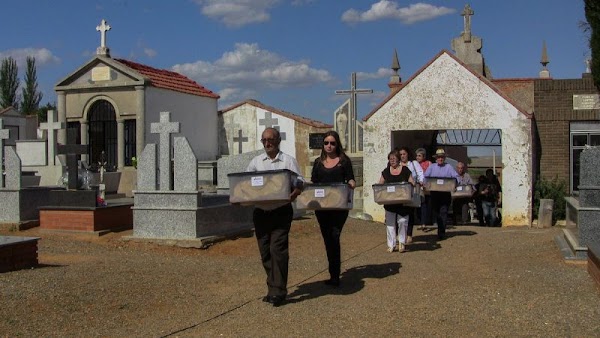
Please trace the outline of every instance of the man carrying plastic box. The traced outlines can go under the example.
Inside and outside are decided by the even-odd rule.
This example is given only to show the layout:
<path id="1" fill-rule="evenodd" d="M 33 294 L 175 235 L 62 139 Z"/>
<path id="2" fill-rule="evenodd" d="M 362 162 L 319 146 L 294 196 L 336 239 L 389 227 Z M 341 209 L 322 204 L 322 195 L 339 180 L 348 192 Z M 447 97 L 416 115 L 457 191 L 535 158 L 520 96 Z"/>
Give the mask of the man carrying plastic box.
<path id="1" fill-rule="evenodd" d="M 446 221 L 448 214 L 448 209 L 451 203 L 451 192 L 431 191 L 430 196 L 432 204 L 432 219 L 437 220 L 438 230 L 438 239 L 441 240 L 445 239 L 446 225 Z M 424 175 L 426 179 L 435 178 L 457 178 L 458 174 L 453 167 L 445 162 L 446 156 L 444 149 L 438 149 L 435 154 L 436 162 L 431 164 L 427 169 Z"/>
<path id="2" fill-rule="evenodd" d="M 289 252 L 289 244 L 288 237 L 293 217 L 293 211 L 291 203 L 301 193 L 304 182 L 297 162 L 295 158 L 279 150 L 281 139 L 279 131 L 273 128 L 267 128 L 262 132 L 261 142 L 266 152 L 253 158 L 247 168 L 246 172 L 288 169 L 299 175 L 293 185 L 293 190 L 290 195 L 290 201 L 280 203 L 258 206 L 254 209 L 253 218 L 254 227 L 263 266 L 267 275 L 268 294 L 262 300 L 271 304 L 276 307 L 281 305 L 286 301 L 287 290 Z"/>

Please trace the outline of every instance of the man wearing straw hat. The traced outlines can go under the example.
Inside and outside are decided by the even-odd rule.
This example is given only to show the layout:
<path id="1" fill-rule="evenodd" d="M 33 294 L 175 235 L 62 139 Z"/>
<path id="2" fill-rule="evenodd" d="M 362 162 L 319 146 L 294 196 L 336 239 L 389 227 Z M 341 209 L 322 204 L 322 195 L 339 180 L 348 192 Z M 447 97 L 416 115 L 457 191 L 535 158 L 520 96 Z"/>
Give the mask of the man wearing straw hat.
<path id="1" fill-rule="evenodd" d="M 437 219 L 438 231 L 438 239 L 441 240 L 445 239 L 446 225 L 446 221 L 448 214 L 448 210 L 451 203 L 451 192 L 431 191 L 430 195 L 432 206 L 432 219 Z M 424 175 L 426 179 L 433 178 L 456 178 L 459 176 L 453 167 L 445 162 L 446 156 L 444 149 L 437 149 L 435 155 L 436 161 L 428 167 Z"/>

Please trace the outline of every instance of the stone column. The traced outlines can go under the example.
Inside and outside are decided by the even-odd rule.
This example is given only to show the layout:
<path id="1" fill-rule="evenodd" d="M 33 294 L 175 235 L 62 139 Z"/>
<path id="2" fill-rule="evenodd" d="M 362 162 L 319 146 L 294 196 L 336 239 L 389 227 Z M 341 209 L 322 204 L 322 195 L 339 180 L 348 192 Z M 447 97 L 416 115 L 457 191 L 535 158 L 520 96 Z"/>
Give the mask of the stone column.
<path id="1" fill-rule="evenodd" d="M 139 156 L 142 152 L 144 148 L 145 144 L 145 86 L 136 86 L 135 88 L 137 96 L 137 101 L 136 132 L 136 154 Z"/>
<path id="2" fill-rule="evenodd" d="M 63 91 L 57 91 L 57 111 L 58 119 L 57 119 L 59 123 L 64 123 L 66 127 L 66 93 Z M 66 129 L 62 129 L 57 131 L 57 143 L 62 144 L 66 144 L 67 138 Z"/>
<path id="3" fill-rule="evenodd" d="M 122 119 L 118 119 L 117 122 L 117 165 L 119 172 L 120 170 L 121 172 L 124 167 L 125 163 L 125 154 L 124 147 L 125 149 L 124 128 L 124 120 Z"/>
<path id="4" fill-rule="evenodd" d="M 87 145 L 89 144 L 88 135 L 88 121 L 86 120 L 81 120 L 80 123 L 80 129 L 81 144 L 83 145 Z M 81 160 L 84 161 L 89 164 L 89 155 L 87 154 L 82 154 L 81 156 Z"/>

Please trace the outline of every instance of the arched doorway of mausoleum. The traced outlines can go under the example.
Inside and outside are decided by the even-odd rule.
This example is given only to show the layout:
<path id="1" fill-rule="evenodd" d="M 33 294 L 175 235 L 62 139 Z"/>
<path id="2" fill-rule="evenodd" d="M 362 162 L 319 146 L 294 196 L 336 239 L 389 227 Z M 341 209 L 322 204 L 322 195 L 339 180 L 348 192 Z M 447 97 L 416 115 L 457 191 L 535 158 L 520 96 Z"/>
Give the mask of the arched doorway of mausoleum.
<path id="1" fill-rule="evenodd" d="M 89 159 L 90 165 L 95 166 L 102 161 L 102 154 L 104 151 L 104 162 L 106 162 L 106 168 L 111 169 L 115 169 L 117 165 L 117 126 L 115 108 L 108 100 L 96 100 L 90 107 L 87 115 L 88 119 L 89 155 Z"/>

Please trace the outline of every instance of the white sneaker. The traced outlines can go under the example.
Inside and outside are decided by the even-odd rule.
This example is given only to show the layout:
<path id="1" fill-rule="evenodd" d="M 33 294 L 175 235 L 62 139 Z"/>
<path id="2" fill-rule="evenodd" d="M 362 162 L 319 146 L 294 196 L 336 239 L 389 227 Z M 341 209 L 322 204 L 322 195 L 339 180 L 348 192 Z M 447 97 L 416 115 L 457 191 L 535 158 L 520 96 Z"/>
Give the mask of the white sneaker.
<path id="1" fill-rule="evenodd" d="M 388 253 L 392 253 L 394 250 L 394 248 L 392 247 L 388 247 L 387 250 Z"/>
<path id="2" fill-rule="evenodd" d="M 413 239 L 412 241 L 412 236 L 407 236 L 406 241 L 407 245 L 408 244 L 412 243 Z"/>
<path id="3" fill-rule="evenodd" d="M 404 244 L 400 243 L 399 246 L 399 250 L 397 250 L 401 253 L 406 251 L 405 246 Z"/>

